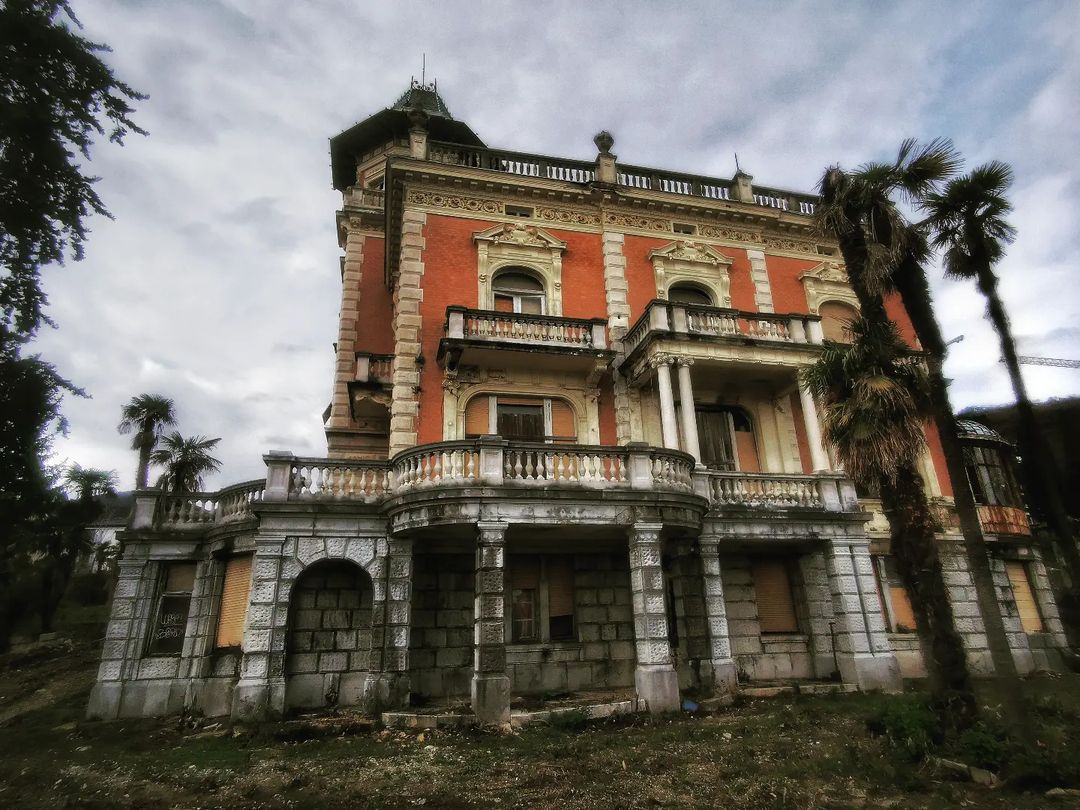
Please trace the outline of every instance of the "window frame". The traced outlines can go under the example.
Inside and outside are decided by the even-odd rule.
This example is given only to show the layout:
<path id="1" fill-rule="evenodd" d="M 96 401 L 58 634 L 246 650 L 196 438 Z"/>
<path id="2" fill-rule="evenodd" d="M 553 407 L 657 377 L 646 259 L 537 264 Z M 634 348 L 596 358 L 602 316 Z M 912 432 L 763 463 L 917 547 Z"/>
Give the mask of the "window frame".
<path id="1" fill-rule="evenodd" d="M 155 591 L 156 595 L 152 621 L 149 625 L 144 651 L 144 658 L 175 658 L 182 657 L 187 638 L 187 627 L 191 612 L 191 605 L 198 573 L 197 562 L 188 560 L 170 560 L 160 562 Z M 186 599 L 186 612 L 182 613 L 183 617 L 182 622 L 183 631 L 177 651 L 162 651 L 157 648 L 159 625 L 167 599 Z M 191 590 L 185 591 L 167 589 L 171 569 L 180 566 L 190 567 L 192 571 L 192 581 Z"/>
<path id="2" fill-rule="evenodd" d="M 495 303 L 498 298 L 510 299 L 513 314 L 530 314 L 543 316 L 548 314 L 547 288 L 543 280 L 528 272 L 526 268 L 510 267 L 502 268 L 496 272 L 491 282 L 492 308 L 497 310 Z M 531 279 L 539 285 L 539 290 L 516 289 L 512 287 L 499 288 L 500 279 L 508 276 L 518 276 Z M 536 313 L 523 312 L 522 306 L 525 301 L 538 301 L 540 312 Z"/>
<path id="3" fill-rule="evenodd" d="M 532 396 L 524 392 L 503 392 L 499 393 L 481 393 L 468 398 L 462 411 L 462 430 L 460 435 L 465 438 L 474 438 L 477 434 L 470 434 L 465 429 L 465 415 L 471 402 L 479 398 L 487 397 L 487 434 L 500 435 L 499 430 L 499 416 L 500 398 L 506 400 L 535 400 L 543 410 L 543 435 L 536 439 L 516 439 L 522 441 L 533 441 L 540 443 L 556 445 L 561 444 L 578 444 L 580 434 L 580 423 L 579 412 L 570 399 L 562 397 L 542 395 Z M 554 435 L 554 426 L 553 403 L 557 401 L 564 404 L 569 411 L 573 421 L 574 435 Z M 509 406 L 521 403 L 503 401 L 502 405 Z"/>
<path id="4" fill-rule="evenodd" d="M 509 644 L 527 646 L 575 643 L 580 643 L 577 609 L 577 597 L 572 554 L 544 553 L 506 554 L 506 633 Z M 560 557 L 569 559 L 569 583 L 573 613 L 554 616 L 550 613 L 553 559 Z M 537 565 L 537 584 L 535 588 L 514 588 L 514 559 L 520 560 L 535 558 Z M 519 619 L 517 610 L 519 603 L 518 593 L 532 592 L 531 603 L 533 617 Z M 552 620 L 564 618 L 567 614 L 570 618 L 569 632 L 556 638 L 552 633 Z M 524 638 L 519 631 L 519 621 L 531 621 L 535 629 L 535 634 Z"/>

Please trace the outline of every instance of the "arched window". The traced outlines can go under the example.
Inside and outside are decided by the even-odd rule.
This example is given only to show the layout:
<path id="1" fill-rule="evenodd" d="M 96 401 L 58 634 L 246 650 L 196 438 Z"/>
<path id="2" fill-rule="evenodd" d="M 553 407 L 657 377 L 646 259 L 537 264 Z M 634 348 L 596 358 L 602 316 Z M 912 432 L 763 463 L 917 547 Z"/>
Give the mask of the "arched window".
<path id="1" fill-rule="evenodd" d="M 545 290 L 543 284 L 534 276 L 524 271 L 515 268 L 499 272 L 494 278 L 492 283 L 494 310 L 499 311 L 532 314 L 544 314 L 546 310 Z"/>
<path id="2" fill-rule="evenodd" d="M 760 466 L 752 423 L 744 410 L 733 406 L 714 406 L 697 408 L 697 419 L 702 462 L 707 468 L 725 470 L 739 470 L 747 472 L 760 472 Z"/>
<path id="3" fill-rule="evenodd" d="M 851 336 L 849 331 L 850 323 L 858 318 L 859 314 L 856 309 L 847 304 L 831 301 L 820 305 L 818 312 L 822 318 L 822 330 L 825 339 L 840 342 L 851 343 Z"/>
<path id="4" fill-rule="evenodd" d="M 714 302 L 711 296 L 701 288 L 687 284 L 676 284 L 671 287 L 668 292 L 668 301 L 675 303 L 679 303 L 702 306 L 713 306 Z"/>
<path id="5" fill-rule="evenodd" d="M 558 398 L 485 393 L 472 397 L 466 406 L 464 416 L 464 433 L 467 438 L 475 437 L 483 434 L 495 433 L 506 439 L 536 441 L 545 441 L 551 443 L 575 443 L 577 439 L 577 415 L 568 402 Z"/>

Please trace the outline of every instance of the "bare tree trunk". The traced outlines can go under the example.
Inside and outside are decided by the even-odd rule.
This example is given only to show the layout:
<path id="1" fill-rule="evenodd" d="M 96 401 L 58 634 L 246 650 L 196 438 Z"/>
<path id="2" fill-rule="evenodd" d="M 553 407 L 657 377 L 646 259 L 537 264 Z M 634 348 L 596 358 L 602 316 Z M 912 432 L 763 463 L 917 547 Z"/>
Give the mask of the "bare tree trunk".
<path id="1" fill-rule="evenodd" d="M 968 480 L 954 413 L 949 400 L 947 384 L 942 368 L 946 346 L 933 310 L 924 267 L 909 258 L 901 266 L 893 278 L 927 356 L 933 415 L 944 453 L 962 533 L 964 550 L 975 587 L 978 604 L 986 632 L 991 656 L 997 676 L 1006 681 L 1005 708 L 1013 725 L 1022 732 L 1027 728 L 1027 716 L 1020 697 L 1019 676 L 1009 643 L 976 506 Z"/>
<path id="2" fill-rule="evenodd" d="M 891 546 L 903 581 L 910 594 L 924 660 L 939 709 L 955 728 L 962 729 L 971 725 L 978 714 L 962 641 L 956 629 L 937 546 L 935 523 L 919 477 L 913 465 L 905 464 L 898 470 L 894 481 L 882 480 L 882 506 L 891 526 Z"/>
<path id="3" fill-rule="evenodd" d="M 1023 379 L 1008 317 L 997 290 L 998 279 L 988 265 L 981 269 L 978 278 L 979 289 L 987 299 L 989 316 L 999 337 L 1003 357 L 1016 399 L 1018 422 L 1018 444 L 1029 487 L 1028 494 L 1035 508 L 1046 520 L 1057 541 L 1057 546 L 1068 567 L 1070 573 L 1072 598 L 1077 600 L 1080 589 L 1080 552 L 1043 439 Z"/>

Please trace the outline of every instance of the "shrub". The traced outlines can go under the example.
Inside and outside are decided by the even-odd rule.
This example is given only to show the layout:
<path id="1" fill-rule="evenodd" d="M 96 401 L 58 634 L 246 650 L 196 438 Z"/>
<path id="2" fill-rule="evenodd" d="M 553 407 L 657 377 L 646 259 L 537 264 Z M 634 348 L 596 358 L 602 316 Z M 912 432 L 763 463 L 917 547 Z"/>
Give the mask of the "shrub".
<path id="1" fill-rule="evenodd" d="M 960 757 L 966 764 L 997 772 L 1008 763 L 1010 756 L 1010 741 L 1006 730 L 989 723 L 982 722 L 962 732 L 957 739 L 957 746 Z"/>
<path id="2" fill-rule="evenodd" d="M 921 760 L 943 737 L 938 718 L 926 701 L 925 697 L 920 695 L 906 695 L 890 700 L 874 715 L 866 722 L 871 733 L 887 736 L 892 743 L 912 761 Z"/>

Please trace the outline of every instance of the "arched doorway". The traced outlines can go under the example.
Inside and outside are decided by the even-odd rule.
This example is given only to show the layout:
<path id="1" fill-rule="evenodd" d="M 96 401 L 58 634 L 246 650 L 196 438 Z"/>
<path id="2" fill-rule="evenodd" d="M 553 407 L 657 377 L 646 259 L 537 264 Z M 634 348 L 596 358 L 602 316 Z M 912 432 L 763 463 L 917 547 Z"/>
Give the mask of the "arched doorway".
<path id="1" fill-rule="evenodd" d="M 316 708 L 359 704 L 362 700 L 372 646 L 371 629 L 373 589 L 369 574 L 354 563 L 343 560 L 324 560 L 304 570 L 296 580 L 291 597 L 285 651 L 286 709 Z"/>

